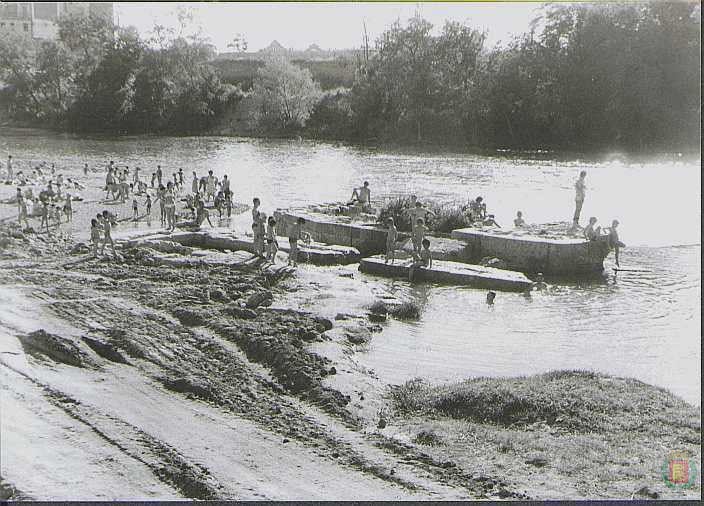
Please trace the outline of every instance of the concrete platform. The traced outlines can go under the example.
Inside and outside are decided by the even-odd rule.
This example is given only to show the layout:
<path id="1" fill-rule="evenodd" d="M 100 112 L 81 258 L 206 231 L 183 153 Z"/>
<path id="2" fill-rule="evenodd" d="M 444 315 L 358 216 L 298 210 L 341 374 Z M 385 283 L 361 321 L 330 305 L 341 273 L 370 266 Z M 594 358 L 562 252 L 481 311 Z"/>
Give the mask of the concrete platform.
<path id="1" fill-rule="evenodd" d="M 466 285 L 481 288 L 508 291 L 526 291 L 531 285 L 531 281 L 522 273 L 456 262 L 439 260 L 434 259 L 432 269 L 422 268 L 416 271 L 415 280 L 462 285 Z M 385 264 L 383 256 L 379 255 L 362 259 L 359 266 L 359 270 L 364 273 L 387 277 L 402 278 L 408 279 L 409 270 L 412 260 L 397 261 L 393 264 Z"/>
<path id="2" fill-rule="evenodd" d="M 377 254 L 385 251 L 387 231 L 378 226 L 373 219 L 369 217 L 354 219 L 344 215 L 337 216 L 317 211 L 315 207 L 306 207 L 302 208 L 278 209 L 273 213 L 277 223 L 277 229 L 283 236 L 288 236 L 288 227 L 292 226 L 300 216 L 306 220 L 304 230 L 309 233 L 314 241 L 327 244 L 351 247 L 356 249 L 363 255 Z"/>
<path id="3" fill-rule="evenodd" d="M 129 245 L 143 245 L 148 247 L 150 243 L 165 242 L 172 242 L 187 247 L 223 251 L 244 251 L 250 253 L 254 252 L 253 237 L 237 234 L 231 230 L 224 228 L 206 229 L 199 231 L 181 231 L 170 233 L 163 232 L 147 234 L 136 232 L 131 237 L 129 233 L 120 234 L 116 239 L 122 240 Z M 328 245 L 315 242 L 308 244 L 299 241 L 299 261 L 311 263 L 317 265 L 342 265 L 358 262 L 361 257 L 360 253 L 356 249 L 344 246 Z M 279 251 L 288 253 L 290 249 L 288 239 L 283 237 L 278 237 Z"/>
<path id="4" fill-rule="evenodd" d="M 603 270 L 603 261 L 609 252 L 609 248 L 605 238 L 595 241 L 588 241 L 583 239 L 567 237 L 542 237 L 538 235 L 513 231 L 507 232 L 469 228 L 453 230 L 452 237 L 467 242 L 470 260 L 477 261 L 486 256 L 498 258 L 505 261 L 511 269 L 531 273 L 542 272 L 547 275 L 562 276 L 584 276 L 600 274 Z"/>

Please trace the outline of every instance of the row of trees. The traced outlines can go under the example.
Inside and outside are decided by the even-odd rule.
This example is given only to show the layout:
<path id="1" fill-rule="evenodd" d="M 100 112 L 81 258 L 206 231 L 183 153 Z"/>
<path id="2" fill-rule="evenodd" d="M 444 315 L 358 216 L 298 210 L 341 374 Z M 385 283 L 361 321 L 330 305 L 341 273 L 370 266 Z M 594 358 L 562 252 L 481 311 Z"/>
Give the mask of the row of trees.
<path id="1" fill-rule="evenodd" d="M 170 30 L 156 25 L 152 38 L 142 40 L 133 29 L 118 28 L 98 17 L 66 17 L 59 21 L 58 39 L 31 43 L 16 36 L 8 35 L 0 38 L 0 81 L 6 83 L 4 102 L 13 118 L 38 122 L 47 125 L 76 131 L 145 132 L 201 132 L 213 126 L 219 118 L 240 96 L 238 88 L 220 82 L 219 76 L 207 63 L 213 55 L 213 49 L 200 33 L 184 36 L 184 29 L 189 20 L 187 13 L 182 13 L 180 30 Z"/>
<path id="2" fill-rule="evenodd" d="M 700 93 L 701 74 L 700 55 L 701 20 L 699 4 L 686 2 L 655 2 L 647 4 L 550 4 L 533 23 L 531 32 L 514 39 L 507 47 L 485 48 L 486 34 L 457 23 L 446 23 L 438 35 L 433 35 L 431 24 L 417 16 L 405 26 L 396 23 L 376 41 L 376 50 L 359 64 L 352 89 L 321 94 L 315 86 L 297 88 L 297 94 L 307 97 L 304 109 L 310 109 L 310 119 L 286 123 L 288 129 L 313 136 L 368 141 L 447 144 L 484 147 L 573 149 L 582 150 L 613 149 L 643 150 L 693 148 L 699 145 L 701 112 Z M 301 73 L 290 65 L 277 63 L 275 73 Z M 266 70 L 257 78 L 272 85 Z"/>
<path id="3" fill-rule="evenodd" d="M 12 85 L 3 92 L 13 115 L 65 126 L 73 130 L 143 132 L 208 132 L 237 107 L 251 109 L 251 131 L 263 135 L 299 135 L 367 142 L 438 143 L 489 148 L 608 149 L 648 150 L 693 148 L 699 145 L 701 112 L 700 91 L 701 14 L 699 2 L 656 2 L 627 4 L 552 4 L 544 8 L 528 33 L 518 37 L 505 47 L 485 48 L 486 33 L 458 23 L 447 22 L 437 34 L 430 23 L 417 16 L 404 25 L 396 23 L 379 37 L 374 51 L 367 51 L 359 58 L 352 87 L 322 90 L 309 71 L 284 60 L 272 60 L 257 69 L 250 91 L 224 82 L 210 63 L 213 51 L 203 34 L 183 35 L 189 17 L 183 13 L 179 31 L 156 27 L 152 38 L 143 40 L 131 29 L 115 29 L 98 19 L 70 18 L 61 21 L 58 41 L 45 41 L 32 48 L 7 38 L 0 40 L 0 80 Z"/>

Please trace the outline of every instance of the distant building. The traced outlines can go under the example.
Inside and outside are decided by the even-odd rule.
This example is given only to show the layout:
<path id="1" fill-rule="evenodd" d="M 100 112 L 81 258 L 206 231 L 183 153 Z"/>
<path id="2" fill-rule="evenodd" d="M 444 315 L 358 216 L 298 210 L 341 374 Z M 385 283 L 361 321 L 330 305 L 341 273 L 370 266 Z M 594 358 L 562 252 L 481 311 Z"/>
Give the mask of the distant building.
<path id="1" fill-rule="evenodd" d="M 25 37 L 29 40 L 34 39 L 56 39 L 58 35 L 58 28 L 57 21 L 61 16 L 70 15 L 87 16 L 91 15 L 104 17 L 114 22 L 114 10 L 112 2 L 0 2 L 0 33 L 14 33 Z"/>
<path id="2" fill-rule="evenodd" d="M 286 48 L 274 39 L 267 47 L 255 52 L 229 52 L 219 53 L 214 60 L 251 60 L 260 61 L 272 56 L 281 56 L 292 60 L 315 61 L 331 61 L 343 57 L 350 57 L 362 54 L 361 50 L 354 49 L 332 50 L 325 50 L 320 48 L 317 44 L 313 44 L 303 51 Z"/>

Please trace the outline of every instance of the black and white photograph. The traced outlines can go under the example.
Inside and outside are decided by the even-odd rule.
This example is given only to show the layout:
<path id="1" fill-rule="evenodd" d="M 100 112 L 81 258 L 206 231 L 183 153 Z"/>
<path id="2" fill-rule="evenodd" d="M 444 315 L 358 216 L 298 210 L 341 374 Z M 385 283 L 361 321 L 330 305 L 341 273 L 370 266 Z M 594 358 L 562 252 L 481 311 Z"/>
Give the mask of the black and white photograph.
<path id="1" fill-rule="evenodd" d="M 584 501 L 701 501 L 701 1 L 621 1 L 295 2 L 0 2 L 0 500 L 5 501 Z"/>

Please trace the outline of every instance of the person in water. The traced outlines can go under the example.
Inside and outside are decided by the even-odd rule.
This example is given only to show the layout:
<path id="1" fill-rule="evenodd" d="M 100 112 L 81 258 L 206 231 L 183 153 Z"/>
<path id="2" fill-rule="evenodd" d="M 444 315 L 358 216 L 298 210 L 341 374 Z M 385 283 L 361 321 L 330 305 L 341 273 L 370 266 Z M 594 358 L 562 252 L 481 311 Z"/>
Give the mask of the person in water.
<path id="1" fill-rule="evenodd" d="M 517 211 L 516 217 L 514 220 L 514 227 L 517 228 L 522 228 L 526 226 L 526 223 L 523 217 L 522 211 L 518 210 L 520 211 Z"/>
<path id="2" fill-rule="evenodd" d="M 622 242 L 620 240 L 617 229 L 619 225 L 619 220 L 613 220 L 612 225 L 609 230 L 608 240 L 610 248 L 614 250 L 616 266 L 620 268 L 619 257 L 620 249 L 627 246 Z"/>
<path id="3" fill-rule="evenodd" d="M 536 280 L 531 284 L 531 286 L 530 290 L 534 290 L 539 291 L 547 289 L 548 287 L 547 283 L 545 283 L 543 276 L 543 274 L 539 272 L 536 276 Z"/>
<path id="4" fill-rule="evenodd" d="M 410 266 L 409 271 L 409 281 L 414 281 L 418 269 L 427 268 L 432 268 L 432 255 L 430 249 L 430 241 L 425 237 L 422 241 L 422 249 L 420 253 L 419 258 Z"/>
<path id="5" fill-rule="evenodd" d="M 494 305 L 494 302 L 496 297 L 496 293 L 494 291 L 490 291 L 487 293 L 486 300 L 487 305 L 492 306 Z"/>
<path id="6" fill-rule="evenodd" d="M 595 226 L 597 222 L 597 217 L 590 217 L 589 224 L 585 228 L 583 232 L 584 238 L 590 241 L 596 241 L 601 234 L 601 226 Z"/>
<path id="7" fill-rule="evenodd" d="M 386 250 L 385 263 L 391 262 L 393 265 L 395 258 L 395 250 L 397 237 L 398 233 L 392 217 L 389 217 L 386 222 L 387 224 L 387 231 Z"/>

